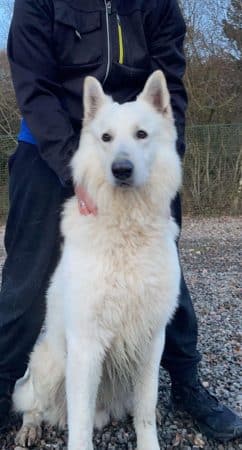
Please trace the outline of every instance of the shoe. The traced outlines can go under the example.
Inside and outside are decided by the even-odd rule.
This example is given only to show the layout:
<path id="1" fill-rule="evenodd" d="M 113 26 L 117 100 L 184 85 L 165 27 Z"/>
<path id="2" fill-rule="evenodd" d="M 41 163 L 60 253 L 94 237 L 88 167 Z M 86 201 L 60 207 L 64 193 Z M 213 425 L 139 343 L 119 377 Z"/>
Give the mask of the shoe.
<path id="1" fill-rule="evenodd" d="M 172 407 L 189 413 L 196 422 L 201 432 L 208 437 L 220 441 L 228 441 L 242 436 L 242 420 L 234 411 L 219 403 L 217 399 L 206 390 L 199 380 L 196 380 L 195 382 L 189 385 L 185 385 L 174 382 L 172 383 L 171 396 Z"/>

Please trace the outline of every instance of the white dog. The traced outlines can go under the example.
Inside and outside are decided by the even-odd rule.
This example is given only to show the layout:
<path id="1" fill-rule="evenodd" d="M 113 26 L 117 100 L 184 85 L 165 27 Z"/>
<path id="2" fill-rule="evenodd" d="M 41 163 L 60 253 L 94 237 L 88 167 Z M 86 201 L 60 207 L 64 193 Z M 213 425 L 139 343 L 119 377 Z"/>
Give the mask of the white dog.
<path id="1" fill-rule="evenodd" d="M 97 205 L 98 211 L 97 215 L 82 216 L 79 212 L 77 198 L 73 197 L 65 204 L 62 222 L 64 243 L 61 260 L 53 276 L 47 296 L 47 314 L 45 331 L 34 348 L 26 375 L 17 383 L 14 394 L 14 402 L 16 410 L 23 412 L 23 425 L 17 436 L 17 445 L 30 446 L 39 438 L 42 420 L 65 426 L 67 413 L 69 432 L 68 450 L 93 450 L 92 435 L 94 426 L 101 428 L 109 422 L 110 418 L 121 419 L 129 412 L 134 418 L 138 450 L 159 450 L 156 427 L 156 409 L 159 366 L 164 344 L 165 327 L 175 311 L 179 291 L 180 271 L 175 240 L 178 230 L 170 215 L 170 204 L 181 184 L 181 165 L 176 150 L 176 134 L 166 82 L 162 72 L 158 71 L 151 75 L 137 101 L 119 105 L 105 95 L 99 82 L 90 76 L 84 82 L 84 123 L 79 147 L 72 161 L 74 184 L 83 186 Z"/>

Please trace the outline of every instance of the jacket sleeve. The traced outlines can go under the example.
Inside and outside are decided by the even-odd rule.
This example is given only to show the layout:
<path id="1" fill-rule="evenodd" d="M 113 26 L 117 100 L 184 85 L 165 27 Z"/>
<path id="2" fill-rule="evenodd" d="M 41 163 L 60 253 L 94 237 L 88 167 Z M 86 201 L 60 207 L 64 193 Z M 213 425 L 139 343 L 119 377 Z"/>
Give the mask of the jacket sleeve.
<path id="1" fill-rule="evenodd" d="M 185 150 L 185 116 L 187 104 L 187 96 L 182 79 L 185 72 L 185 59 L 183 50 L 183 46 L 186 30 L 185 23 L 178 5 L 177 0 L 158 0 L 159 7 L 153 12 L 150 51 L 151 52 L 152 70 L 161 69 L 166 77 L 168 87 L 171 97 L 171 102 L 178 134 L 177 149 L 180 156 L 183 157 Z"/>
<path id="2" fill-rule="evenodd" d="M 21 112 L 38 144 L 40 155 L 57 175 L 63 184 L 70 182 L 70 175 L 69 162 L 78 145 L 78 137 L 74 132 L 68 114 L 63 107 L 61 102 L 62 94 L 62 86 L 58 79 L 58 69 L 54 55 L 52 34 L 53 18 L 52 4 L 51 0 L 15 0 L 14 12 L 9 34 L 8 45 L 8 54 L 17 101 Z"/>

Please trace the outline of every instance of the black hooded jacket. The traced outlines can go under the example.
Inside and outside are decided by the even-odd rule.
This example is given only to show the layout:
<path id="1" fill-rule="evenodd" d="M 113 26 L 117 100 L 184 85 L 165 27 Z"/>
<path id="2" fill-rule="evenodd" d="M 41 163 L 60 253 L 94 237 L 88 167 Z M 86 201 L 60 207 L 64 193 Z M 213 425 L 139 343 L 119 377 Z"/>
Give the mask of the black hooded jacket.
<path id="1" fill-rule="evenodd" d="M 8 40 L 8 53 L 17 100 L 21 112 L 38 144 L 39 151 L 42 157 L 64 183 L 69 181 L 70 175 L 68 163 L 77 148 L 83 115 L 82 94 L 84 77 L 88 75 L 95 76 L 103 85 L 105 92 L 119 102 L 132 101 L 142 89 L 147 78 L 153 70 L 162 69 L 167 79 L 178 132 L 177 148 L 180 155 L 184 154 L 184 127 L 187 98 L 182 81 L 185 68 L 183 49 L 185 25 L 176 0 L 15 0 L 14 12 Z"/>

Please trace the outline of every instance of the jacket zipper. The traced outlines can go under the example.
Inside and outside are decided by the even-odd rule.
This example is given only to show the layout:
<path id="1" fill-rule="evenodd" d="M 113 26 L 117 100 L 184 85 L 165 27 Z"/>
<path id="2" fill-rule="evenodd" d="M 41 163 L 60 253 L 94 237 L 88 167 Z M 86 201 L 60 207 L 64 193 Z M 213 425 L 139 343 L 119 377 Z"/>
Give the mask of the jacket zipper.
<path id="1" fill-rule="evenodd" d="M 107 61 L 107 65 L 105 77 L 103 83 L 103 85 L 106 81 L 110 71 L 111 61 L 111 47 L 110 38 L 109 19 L 109 15 L 110 15 L 112 11 L 112 7 L 111 0 L 104 0 L 106 13 L 106 21 L 107 39 L 107 50 L 108 56 Z"/>
<path id="2" fill-rule="evenodd" d="M 124 48 L 123 35 L 121 23 L 120 18 L 118 14 L 116 14 L 118 28 L 118 32 L 119 50 L 119 63 L 122 64 L 124 63 Z"/>

